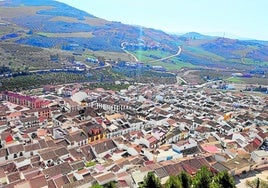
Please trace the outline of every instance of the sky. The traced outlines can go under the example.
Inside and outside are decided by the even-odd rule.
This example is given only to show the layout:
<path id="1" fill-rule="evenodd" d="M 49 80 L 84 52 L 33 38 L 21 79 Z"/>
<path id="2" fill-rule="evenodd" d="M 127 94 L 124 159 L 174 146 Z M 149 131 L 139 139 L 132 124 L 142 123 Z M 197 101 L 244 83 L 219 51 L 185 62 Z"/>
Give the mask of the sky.
<path id="1" fill-rule="evenodd" d="M 127 24 L 136 25 L 163 30 L 163 31 L 176 33 L 197 32 L 204 34 L 223 36 L 233 38 L 268 40 L 268 0 L 57 0 L 65 3 L 94 15 L 95 16 L 111 21 L 118 21 Z"/>

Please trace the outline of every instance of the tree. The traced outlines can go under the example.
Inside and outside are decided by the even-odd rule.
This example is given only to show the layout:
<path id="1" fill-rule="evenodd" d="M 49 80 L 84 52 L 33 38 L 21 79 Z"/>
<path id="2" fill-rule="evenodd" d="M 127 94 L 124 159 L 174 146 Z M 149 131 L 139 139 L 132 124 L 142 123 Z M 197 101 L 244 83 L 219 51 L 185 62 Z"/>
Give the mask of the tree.
<path id="1" fill-rule="evenodd" d="M 268 186 L 268 182 L 260 179 L 258 178 L 255 179 L 251 181 L 247 180 L 246 182 L 246 186 L 250 188 L 267 188 Z"/>
<path id="2" fill-rule="evenodd" d="M 193 179 L 193 184 L 195 188 L 207 188 L 209 187 L 211 182 L 212 182 L 212 174 L 208 169 L 207 167 L 202 167 L 197 173 Z"/>
<path id="3" fill-rule="evenodd" d="M 145 188 L 161 188 L 160 178 L 159 180 L 158 176 L 157 178 L 153 172 L 149 172 L 144 178 L 143 185 L 140 187 Z"/>
<path id="4" fill-rule="evenodd" d="M 235 188 L 235 183 L 234 178 L 226 171 L 225 171 L 218 173 L 213 179 L 215 184 L 219 185 L 218 186 L 218 187 L 223 188 Z"/>
<path id="5" fill-rule="evenodd" d="M 181 185 L 183 184 L 180 182 L 178 177 L 174 176 L 170 176 L 165 185 L 165 188 L 185 188 Z"/>
<path id="6" fill-rule="evenodd" d="M 98 184 L 95 184 L 89 188 L 103 188 L 103 186 L 102 186 L 97 183 Z"/>
<path id="7" fill-rule="evenodd" d="M 192 183 L 192 180 L 190 175 L 183 171 L 178 175 L 179 182 L 180 181 L 183 188 L 190 188 Z"/>
<path id="8" fill-rule="evenodd" d="M 112 181 L 104 185 L 104 188 L 116 188 L 116 186 L 115 182 Z"/>

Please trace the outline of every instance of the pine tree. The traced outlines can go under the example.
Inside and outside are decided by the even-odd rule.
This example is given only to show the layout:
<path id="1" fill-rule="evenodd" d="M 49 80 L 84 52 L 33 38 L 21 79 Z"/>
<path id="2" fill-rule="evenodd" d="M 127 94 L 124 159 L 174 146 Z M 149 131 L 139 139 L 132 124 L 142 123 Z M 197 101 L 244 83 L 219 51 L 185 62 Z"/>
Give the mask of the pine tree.
<path id="1" fill-rule="evenodd" d="M 112 181 L 104 185 L 104 188 L 116 188 L 116 183 Z"/>
<path id="2" fill-rule="evenodd" d="M 217 183 L 218 187 L 223 188 L 235 188 L 235 183 L 234 179 L 227 171 L 223 171 L 223 172 L 218 173 L 213 179 L 216 185 Z"/>
<path id="3" fill-rule="evenodd" d="M 141 187 L 146 188 L 161 188 L 160 178 L 159 180 L 158 176 L 157 178 L 153 172 L 149 172 L 144 178 L 143 186 Z"/>
<path id="4" fill-rule="evenodd" d="M 174 176 L 170 176 L 165 185 L 165 188 L 185 188 L 181 185 L 183 184 L 180 182 L 178 177 Z"/>
<path id="5" fill-rule="evenodd" d="M 182 187 L 185 188 L 190 188 L 192 183 L 192 180 L 190 175 L 183 171 L 178 175 L 179 182 L 181 182 Z"/>
<path id="6" fill-rule="evenodd" d="M 211 182 L 212 182 L 212 174 L 208 169 L 207 167 L 202 167 L 197 173 L 193 179 L 193 182 L 194 188 L 207 188 L 209 187 Z"/>

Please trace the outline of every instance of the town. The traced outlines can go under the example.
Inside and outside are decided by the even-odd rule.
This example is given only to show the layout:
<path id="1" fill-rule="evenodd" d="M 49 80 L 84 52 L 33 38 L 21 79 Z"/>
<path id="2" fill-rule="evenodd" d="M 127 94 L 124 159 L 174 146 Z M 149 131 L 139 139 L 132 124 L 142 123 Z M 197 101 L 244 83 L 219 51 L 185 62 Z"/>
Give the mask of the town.
<path id="1" fill-rule="evenodd" d="M 101 185 L 116 181 L 118 187 L 138 187 L 148 172 L 154 172 L 164 185 L 170 175 L 178 175 L 182 170 L 193 176 L 203 165 L 216 172 L 227 171 L 235 177 L 243 178 L 247 173 L 256 170 L 268 169 L 268 95 L 238 90 L 225 90 L 214 88 L 205 84 L 199 87 L 176 84 L 163 85 L 134 83 L 127 88 L 119 91 L 107 90 L 102 88 L 88 89 L 81 83 L 55 86 L 48 85 L 31 93 L 23 91 L 19 93 L 8 91 L 1 92 L 0 122 L 0 187 L 7 187 L 89 187 L 97 183 Z M 116 84 L 122 84 L 119 80 Z"/>

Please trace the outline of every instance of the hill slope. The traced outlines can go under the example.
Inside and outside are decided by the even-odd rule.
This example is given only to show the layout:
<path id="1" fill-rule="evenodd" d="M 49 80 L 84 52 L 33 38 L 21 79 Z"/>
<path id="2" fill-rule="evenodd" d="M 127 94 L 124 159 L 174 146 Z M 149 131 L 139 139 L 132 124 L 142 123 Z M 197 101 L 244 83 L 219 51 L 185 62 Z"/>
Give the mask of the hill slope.
<path id="1" fill-rule="evenodd" d="M 150 61 L 176 54 L 179 45 L 183 49 L 180 55 L 154 64 L 168 67 L 170 69 L 177 69 L 183 67 L 209 67 L 235 69 L 239 70 L 260 68 L 263 69 L 268 69 L 268 49 L 267 42 L 257 41 L 243 41 L 224 38 L 206 36 L 193 32 L 179 36 L 175 35 L 171 35 L 161 31 L 153 29 L 127 25 L 117 22 L 112 22 L 102 19 L 59 2 L 51 0 L 36 1 L 26 0 L 11 0 L 0 2 L 0 43 L 15 43 L 19 44 L 45 48 L 55 48 L 77 54 L 84 55 L 98 51 L 102 51 L 104 57 L 106 52 L 116 52 L 113 59 L 122 59 L 126 61 L 132 59 L 123 52 L 121 44 L 125 43 L 125 49 L 132 53 L 141 61 L 153 65 Z"/>

